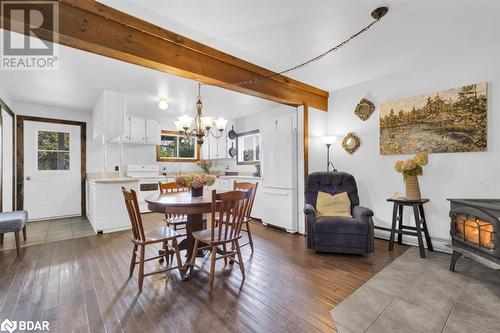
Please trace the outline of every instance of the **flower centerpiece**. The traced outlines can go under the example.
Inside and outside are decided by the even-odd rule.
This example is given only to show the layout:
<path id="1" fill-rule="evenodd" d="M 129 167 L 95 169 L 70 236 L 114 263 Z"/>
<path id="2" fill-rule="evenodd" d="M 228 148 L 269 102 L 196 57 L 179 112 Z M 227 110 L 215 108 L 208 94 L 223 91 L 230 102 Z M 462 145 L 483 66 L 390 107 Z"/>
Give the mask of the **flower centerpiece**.
<path id="1" fill-rule="evenodd" d="M 212 166 L 212 161 L 208 160 L 200 160 L 195 163 L 207 174 L 208 174 L 210 169 Z"/>
<path id="2" fill-rule="evenodd" d="M 405 183 L 406 191 L 406 199 L 413 200 L 421 200 L 421 195 L 419 185 L 417 177 L 423 175 L 423 168 L 428 162 L 428 152 L 421 152 L 412 158 L 403 161 L 399 160 L 395 163 L 395 170 L 403 174 L 403 179 Z"/>
<path id="3" fill-rule="evenodd" d="M 210 186 L 214 184 L 215 180 L 215 177 L 204 174 L 199 175 L 189 175 L 183 176 L 176 178 L 176 182 L 179 186 L 183 187 L 190 188 L 192 197 L 203 196 L 203 187 L 206 185 Z"/>

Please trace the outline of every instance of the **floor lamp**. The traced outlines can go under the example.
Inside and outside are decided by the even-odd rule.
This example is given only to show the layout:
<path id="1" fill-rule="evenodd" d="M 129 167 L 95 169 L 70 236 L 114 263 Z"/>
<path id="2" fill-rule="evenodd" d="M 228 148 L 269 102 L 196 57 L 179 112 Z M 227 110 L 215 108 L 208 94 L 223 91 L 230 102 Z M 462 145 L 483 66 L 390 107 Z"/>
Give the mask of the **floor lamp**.
<path id="1" fill-rule="evenodd" d="M 330 150 L 331 144 L 333 144 L 337 139 L 337 137 L 335 136 L 323 136 L 322 138 L 321 136 L 321 141 L 326 145 L 327 149 L 327 172 L 330 172 L 330 165 L 332 168 L 331 172 L 332 171 L 337 171 L 334 165 L 330 160 Z"/>

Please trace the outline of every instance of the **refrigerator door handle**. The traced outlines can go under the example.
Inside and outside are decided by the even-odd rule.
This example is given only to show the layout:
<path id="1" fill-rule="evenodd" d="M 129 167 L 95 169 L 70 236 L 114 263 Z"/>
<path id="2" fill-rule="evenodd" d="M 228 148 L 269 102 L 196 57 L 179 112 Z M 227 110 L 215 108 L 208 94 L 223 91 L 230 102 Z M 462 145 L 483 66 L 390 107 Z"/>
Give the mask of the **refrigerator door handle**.
<path id="1" fill-rule="evenodd" d="M 263 192 L 264 193 L 273 195 L 288 196 L 290 195 L 289 191 L 284 190 L 278 191 L 280 190 L 264 189 Z"/>

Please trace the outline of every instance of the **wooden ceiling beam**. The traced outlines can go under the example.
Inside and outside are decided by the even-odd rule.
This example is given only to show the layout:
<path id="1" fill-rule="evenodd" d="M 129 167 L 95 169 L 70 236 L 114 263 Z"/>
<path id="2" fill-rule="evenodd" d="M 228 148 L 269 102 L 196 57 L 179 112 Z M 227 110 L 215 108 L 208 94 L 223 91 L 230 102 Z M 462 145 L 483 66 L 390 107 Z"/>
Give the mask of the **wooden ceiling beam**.
<path id="1" fill-rule="evenodd" d="M 295 106 L 305 104 L 323 111 L 328 111 L 328 92 L 281 75 L 251 84 L 231 85 L 231 83 L 246 81 L 274 74 L 274 72 L 253 64 L 182 36 L 92 0 L 59 0 L 59 25 L 58 40 L 60 44 L 175 75 L 281 103 Z M 47 28 L 40 37 L 49 40 L 52 32 Z M 4 26 L 10 19 L 3 12 Z"/>

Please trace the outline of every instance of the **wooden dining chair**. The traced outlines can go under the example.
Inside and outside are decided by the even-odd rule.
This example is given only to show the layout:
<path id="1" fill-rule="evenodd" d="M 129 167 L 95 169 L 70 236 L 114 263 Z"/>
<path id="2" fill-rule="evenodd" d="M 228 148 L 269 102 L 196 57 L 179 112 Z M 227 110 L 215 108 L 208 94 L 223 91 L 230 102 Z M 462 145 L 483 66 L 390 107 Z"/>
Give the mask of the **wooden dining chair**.
<path id="1" fill-rule="evenodd" d="M 239 242 L 241 235 L 241 229 L 244 219 L 252 194 L 252 190 L 246 191 L 233 191 L 222 193 L 217 193 L 213 189 L 212 197 L 211 228 L 192 233 L 195 239 L 194 250 L 189 263 L 191 276 L 195 267 L 209 275 L 209 280 L 210 290 L 213 289 L 215 274 L 215 265 L 217 260 L 223 259 L 227 262 L 228 257 L 231 264 L 236 262 L 239 266 L 243 280 L 245 279 L 245 272 Z M 196 264 L 196 257 L 199 250 L 209 250 L 211 254 L 210 272 L 206 271 Z"/>
<path id="2" fill-rule="evenodd" d="M 186 215 L 180 214 L 175 214 L 165 213 L 165 221 L 168 227 L 172 227 L 175 231 L 179 230 L 186 229 L 187 218 Z M 165 183 L 159 182 L 159 188 L 161 194 L 167 193 L 186 192 L 190 189 L 181 186 L 175 182 L 169 182 Z"/>
<path id="3" fill-rule="evenodd" d="M 181 269 L 182 265 L 177 238 L 180 237 L 176 231 L 167 226 L 146 232 L 143 227 L 142 219 L 140 213 L 136 193 L 135 191 L 122 187 L 122 190 L 132 227 L 132 235 L 133 251 L 130 266 L 130 273 L 129 278 L 132 277 L 135 266 L 139 264 L 139 274 L 138 278 L 139 292 L 142 292 L 143 281 L 145 276 L 162 273 L 178 268 L 182 276 Z M 144 271 L 145 262 L 163 257 L 169 262 L 168 255 L 173 252 L 176 255 L 177 265 L 160 270 L 146 273 Z M 161 255 L 149 258 L 145 258 L 146 246 L 161 243 L 164 250 Z M 137 257 L 137 252 L 140 247 L 139 261 L 136 261 Z"/>
<path id="4" fill-rule="evenodd" d="M 249 241 L 245 243 L 240 245 L 242 247 L 248 245 L 250 245 L 253 254 L 254 249 L 252 236 L 250 228 L 250 223 L 252 220 L 251 213 L 252 215 L 252 210 L 255 199 L 256 194 L 258 185 L 258 182 L 254 183 L 246 182 L 240 182 L 234 181 L 233 186 L 233 190 L 246 191 L 252 190 L 252 196 L 249 203 L 243 222 L 244 228 L 242 227 L 241 231 L 246 232 L 248 236 Z"/>

